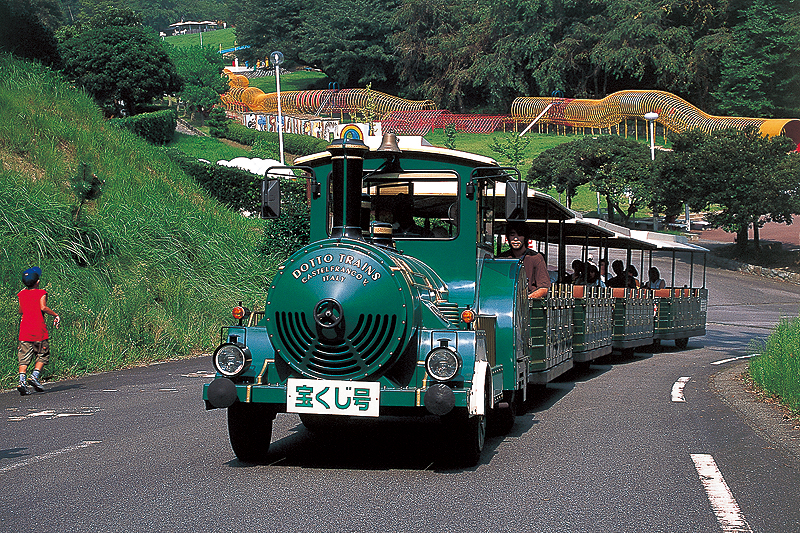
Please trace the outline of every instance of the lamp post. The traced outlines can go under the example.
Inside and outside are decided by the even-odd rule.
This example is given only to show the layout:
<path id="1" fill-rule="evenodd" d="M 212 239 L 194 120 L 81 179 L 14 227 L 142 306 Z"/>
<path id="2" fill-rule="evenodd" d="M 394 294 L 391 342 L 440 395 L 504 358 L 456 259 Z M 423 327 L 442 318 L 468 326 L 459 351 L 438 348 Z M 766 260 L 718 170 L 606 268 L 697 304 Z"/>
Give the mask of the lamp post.
<path id="1" fill-rule="evenodd" d="M 655 135 L 654 126 L 655 120 L 659 117 L 658 113 L 652 111 L 645 114 L 644 117 L 648 122 L 649 129 L 650 135 L 650 140 L 651 160 L 654 161 L 654 133 Z M 653 230 L 658 232 L 658 223 L 657 214 L 654 209 L 653 216 Z"/>
<path id="2" fill-rule="evenodd" d="M 282 121 L 281 106 L 280 87 L 279 74 L 280 66 L 284 60 L 283 54 L 279 51 L 275 51 L 270 54 L 270 58 L 275 67 L 276 84 L 277 94 L 278 131 L 279 137 L 279 143 L 280 161 L 281 165 L 284 165 L 283 134 Z"/>
<path id="3" fill-rule="evenodd" d="M 654 160 L 654 124 L 656 120 L 659 116 L 659 114 L 655 112 L 649 112 L 644 115 L 644 118 L 648 121 L 650 134 L 651 159 Z"/>

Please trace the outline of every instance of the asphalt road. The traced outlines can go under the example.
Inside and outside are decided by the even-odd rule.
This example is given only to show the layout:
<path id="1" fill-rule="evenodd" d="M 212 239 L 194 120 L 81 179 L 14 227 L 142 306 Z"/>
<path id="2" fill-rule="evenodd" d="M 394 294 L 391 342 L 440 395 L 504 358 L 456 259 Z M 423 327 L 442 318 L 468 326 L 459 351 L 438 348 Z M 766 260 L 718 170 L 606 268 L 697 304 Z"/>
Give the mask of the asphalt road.
<path id="1" fill-rule="evenodd" d="M 200 386 L 212 377 L 208 358 L 184 360 L 49 384 L 45 392 L 22 398 L 15 391 L 0 393 L 0 488 L 0 531 L 86 532 L 257 531 L 305 532 L 374 531 L 499 532 L 710 532 L 721 531 L 800 532 L 797 488 L 800 484 L 800 451 L 791 445 L 792 429 L 776 436 L 775 413 L 748 398 L 735 378 L 743 369 L 742 360 L 711 364 L 753 353 L 752 341 L 762 339 L 782 316 L 798 315 L 800 287 L 719 270 L 709 270 L 708 335 L 690 340 L 688 350 L 678 351 L 667 341 L 662 350 L 628 359 L 613 357 L 549 384 L 508 436 L 490 438 L 480 464 L 473 469 L 451 470 L 437 464 L 435 448 L 447 445 L 430 423 L 399 420 L 363 422 L 331 435 L 309 433 L 294 415 L 277 415 L 269 466 L 249 466 L 236 461 L 228 443 L 225 410 L 204 411 Z M 763 408 L 774 420 L 763 422 Z"/>

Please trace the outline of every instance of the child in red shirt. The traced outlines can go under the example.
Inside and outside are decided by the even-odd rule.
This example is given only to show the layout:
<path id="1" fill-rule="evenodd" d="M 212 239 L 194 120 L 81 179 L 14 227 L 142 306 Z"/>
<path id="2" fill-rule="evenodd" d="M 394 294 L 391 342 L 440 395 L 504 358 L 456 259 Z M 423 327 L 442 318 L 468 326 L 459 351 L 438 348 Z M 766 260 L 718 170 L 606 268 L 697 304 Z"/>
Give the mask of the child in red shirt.
<path id="1" fill-rule="evenodd" d="M 18 293 L 19 311 L 22 315 L 20 326 L 18 355 L 19 365 L 19 384 L 17 388 L 21 395 L 28 395 L 30 391 L 27 386 L 28 381 L 38 392 L 44 390 L 39 378 L 42 370 L 49 358 L 49 335 L 44 318 L 45 313 L 55 317 L 53 326 L 58 329 L 60 322 L 60 316 L 47 306 L 47 292 L 39 287 L 39 281 L 42 270 L 38 267 L 32 267 L 23 272 L 22 280 L 26 287 Z M 32 359 L 36 353 L 35 366 L 30 378 L 26 379 L 26 370 Z"/>

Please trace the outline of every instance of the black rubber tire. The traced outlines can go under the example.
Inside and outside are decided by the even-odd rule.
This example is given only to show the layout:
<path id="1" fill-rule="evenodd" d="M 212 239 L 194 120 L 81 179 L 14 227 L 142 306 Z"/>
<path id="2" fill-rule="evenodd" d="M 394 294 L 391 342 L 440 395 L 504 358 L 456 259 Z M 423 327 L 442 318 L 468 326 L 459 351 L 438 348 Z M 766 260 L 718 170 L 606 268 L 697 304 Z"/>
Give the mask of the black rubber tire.
<path id="1" fill-rule="evenodd" d="M 688 338 L 678 338 L 680 339 L 675 339 L 675 344 L 677 348 L 682 350 L 687 348 L 688 344 Z"/>
<path id="2" fill-rule="evenodd" d="M 502 403 L 507 405 L 504 407 L 497 406 L 491 411 L 487 426 L 489 431 L 493 435 L 505 435 L 511 431 L 515 422 L 518 408 L 517 394 L 516 390 L 506 393 Z"/>
<path id="3" fill-rule="evenodd" d="M 243 462 L 257 464 L 265 460 L 270 445 L 273 421 L 276 415 L 275 410 L 264 404 L 257 404 L 237 402 L 228 408 L 228 427 L 231 446 L 237 458 Z"/>
<path id="4" fill-rule="evenodd" d="M 635 355 L 635 348 L 622 348 L 621 350 L 621 354 L 623 358 L 633 358 Z"/>

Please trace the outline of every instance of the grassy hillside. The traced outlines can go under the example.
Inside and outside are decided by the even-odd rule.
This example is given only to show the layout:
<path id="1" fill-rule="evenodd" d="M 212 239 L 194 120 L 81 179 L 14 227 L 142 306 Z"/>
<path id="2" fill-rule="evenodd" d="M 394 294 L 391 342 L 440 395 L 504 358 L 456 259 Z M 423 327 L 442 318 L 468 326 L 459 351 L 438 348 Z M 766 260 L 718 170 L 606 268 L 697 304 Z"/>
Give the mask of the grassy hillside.
<path id="1" fill-rule="evenodd" d="M 207 32 L 170 36 L 165 37 L 164 41 L 177 47 L 200 46 L 201 42 L 201 34 L 202 36 L 202 46 L 211 46 L 215 49 L 228 49 L 234 47 L 236 42 L 235 28 L 227 28 Z"/>
<path id="2" fill-rule="evenodd" d="M 9 389 L 18 374 L 15 353 L 19 319 L 16 294 L 22 287 L 19 273 L 30 265 L 42 266 L 42 287 L 49 291 L 49 306 L 62 315 L 62 328 L 51 331 L 53 357 L 45 375 L 65 377 L 209 351 L 215 345 L 220 325 L 228 322 L 229 309 L 239 301 L 262 304 L 266 278 L 274 269 L 276 260 L 253 252 L 263 237 L 262 222 L 243 219 L 209 198 L 155 147 L 106 123 L 93 101 L 42 67 L 0 56 L 0 232 L 4 244 L 0 258 L 0 342 L 5 355 L 0 361 L 0 387 Z M 105 182 L 99 197 L 81 207 L 70 182 L 84 162 Z"/>

